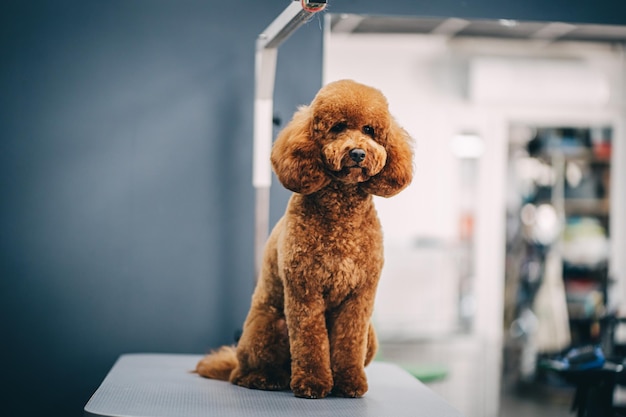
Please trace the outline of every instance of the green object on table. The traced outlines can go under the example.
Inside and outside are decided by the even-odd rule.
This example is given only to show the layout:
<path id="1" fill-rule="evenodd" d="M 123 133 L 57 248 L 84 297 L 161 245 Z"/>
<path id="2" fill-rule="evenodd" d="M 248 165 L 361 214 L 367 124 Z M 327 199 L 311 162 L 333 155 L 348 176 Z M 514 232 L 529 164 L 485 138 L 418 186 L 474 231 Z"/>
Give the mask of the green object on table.
<path id="1" fill-rule="evenodd" d="M 393 362 L 411 374 L 415 378 L 424 383 L 439 381 L 445 379 L 449 373 L 448 369 L 445 365 L 434 363 L 410 363 L 390 361 L 388 362 Z M 379 348 L 374 358 L 374 361 L 387 362 L 384 356 L 381 348 Z"/>
<path id="2" fill-rule="evenodd" d="M 442 380 L 446 378 L 448 374 L 448 369 L 445 365 L 439 364 L 413 364 L 399 363 L 398 365 L 422 382 L 426 383 L 431 382 Z"/>

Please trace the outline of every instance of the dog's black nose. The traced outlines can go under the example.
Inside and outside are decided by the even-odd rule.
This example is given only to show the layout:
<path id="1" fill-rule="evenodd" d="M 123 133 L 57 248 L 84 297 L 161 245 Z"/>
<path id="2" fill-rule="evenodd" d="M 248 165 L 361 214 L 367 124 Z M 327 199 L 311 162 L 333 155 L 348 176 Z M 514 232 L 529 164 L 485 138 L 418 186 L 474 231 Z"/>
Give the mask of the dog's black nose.
<path id="1" fill-rule="evenodd" d="M 366 153 L 363 149 L 357 148 L 356 148 L 349 151 L 349 155 L 351 159 L 355 162 L 359 163 L 363 161 L 365 159 Z"/>

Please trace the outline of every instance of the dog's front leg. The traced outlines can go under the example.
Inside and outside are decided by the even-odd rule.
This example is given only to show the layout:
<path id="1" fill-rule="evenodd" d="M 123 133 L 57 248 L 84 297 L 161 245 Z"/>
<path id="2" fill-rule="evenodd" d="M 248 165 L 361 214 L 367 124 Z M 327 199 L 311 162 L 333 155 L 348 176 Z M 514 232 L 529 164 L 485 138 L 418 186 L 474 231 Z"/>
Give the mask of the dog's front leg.
<path id="1" fill-rule="evenodd" d="M 317 297 L 312 297 L 308 295 L 306 299 L 286 288 L 285 311 L 289 332 L 291 359 L 291 388 L 295 396 L 307 398 L 324 398 L 330 393 L 333 386 L 333 381 L 330 366 L 330 355 L 328 335 L 326 327 L 324 303 L 321 296 Z"/>
<path id="2" fill-rule="evenodd" d="M 368 354 L 369 321 L 371 313 L 371 302 L 361 297 L 351 297 L 342 304 L 334 313 L 329 322 L 330 332 L 331 365 L 334 382 L 333 393 L 338 396 L 347 397 L 360 397 L 369 389 L 364 369 Z M 372 339 L 371 344 L 375 345 L 376 341 Z M 371 337 L 375 337 L 372 331 Z M 374 354 L 369 352 L 370 356 Z"/>

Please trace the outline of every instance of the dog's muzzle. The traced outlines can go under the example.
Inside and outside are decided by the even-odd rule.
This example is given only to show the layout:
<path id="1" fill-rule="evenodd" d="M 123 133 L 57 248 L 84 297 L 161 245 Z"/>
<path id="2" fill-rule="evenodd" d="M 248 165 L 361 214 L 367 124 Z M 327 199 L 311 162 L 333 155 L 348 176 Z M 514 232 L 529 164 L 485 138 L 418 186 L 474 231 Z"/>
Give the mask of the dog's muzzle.
<path id="1" fill-rule="evenodd" d="M 357 183 L 369 180 L 371 176 L 375 175 L 381 171 L 386 161 L 386 153 L 384 147 L 371 140 L 356 140 L 352 138 L 348 138 L 344 140 L 334 140 L 322 148 L 322 155 L 324 163 L 333 177 L 345 183 Z"/>

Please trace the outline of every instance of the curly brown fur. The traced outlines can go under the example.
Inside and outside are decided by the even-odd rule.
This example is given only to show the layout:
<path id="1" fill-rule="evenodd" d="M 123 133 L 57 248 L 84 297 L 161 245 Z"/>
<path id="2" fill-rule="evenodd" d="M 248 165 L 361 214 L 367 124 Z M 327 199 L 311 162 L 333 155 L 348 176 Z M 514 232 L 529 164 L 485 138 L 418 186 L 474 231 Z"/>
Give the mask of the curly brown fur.
<path id="1" fill-rule="evenodd" d="M 374 330 L 370 322 L 376 289 L 383 263 L 382 232 L 372 199 L 372 194 L 387 197 L 397 194 L 410 183 L 412 176 L 412 158 L 411 139 L 389 114 L 387 101 L 378 90 L 349 80 L 341 80 L 321 89 L 310 106 L 301 107 L 275 141 L 271 157 L 274 170 L 283 185 L 294 192 L 283 217 L 276 225 L 267 242 L 261 271 L 234 361 L 232 351 L 210 354 L 199 362 L 196 372 L 205 377 L 230 380 L 234 384 L 256 389 L 279 390 L 290 388 L 298 397 L 321 398 L 331 393 L 339 396 L 360 397 L 368 390 L 364 368 L 374 357 L 377 346 Z"/>
<path id="2" fill-rule="evenodd" d="M 224 380 L 228 380 L 232 371 L 237 365 L 236 349 L 231 346 L 223 346 L 203 358 L 204 359 L 197 364 L 196 372 L 208 378 Z"/>

